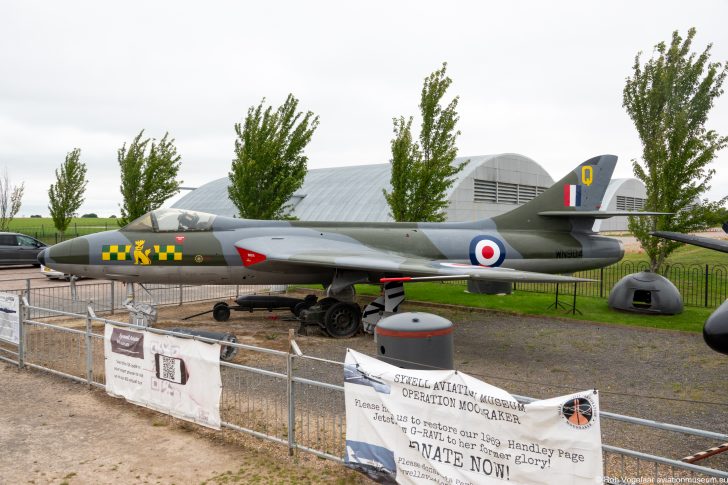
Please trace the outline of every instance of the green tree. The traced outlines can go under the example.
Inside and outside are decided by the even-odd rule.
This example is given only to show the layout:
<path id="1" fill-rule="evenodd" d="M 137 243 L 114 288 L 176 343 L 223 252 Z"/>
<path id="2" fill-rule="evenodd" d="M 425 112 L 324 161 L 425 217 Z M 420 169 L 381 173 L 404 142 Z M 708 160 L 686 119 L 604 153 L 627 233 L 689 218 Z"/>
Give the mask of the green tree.
<path id="1" fill-rule="evenodd" d="M 168 132 L 158 143 L 155 139 L 142 139 L 144 131 L 143 129 L 126 148 L 126 142 L 118 151 L 117 157 L 121 172 L 121 184 L 120 188 L 123 198 L 123 205 L 120 205 L 121 216 L 117 221 L 120 226 L 124 226 L 133 220 L 161 206 L 164 201 L 178 193 L 181 182 L 177 178 L 181 163 L 173 139 L 169 138 Z"/>
<path id="2" fill-rule="evenodd" d="M 11 187 L 10 181 L 6 167 L 3 174 L 0 178 L 0 231 L 8 231 L 11 222 L 20 209 L 24 190 L 24 183 Z"/>
<path id="3" fill-rule="evenodd" d="M 50 186 L 48 193 L 49 199 L 48 208 L 56 229 L 63 235 L 84 200 L 84 193 L 88 182 L 86 178 L 87 167 L 80 159 L 81 149 L 76 148 L 67 154 L 61 167 L 55 171 L 56 182 Z"/>
<path id="4" fill-rule="evenodd" d="M 445 217 L 445 210 L 448 204 L 447 191 L 454 183 L 455 175 L 461 171 L 468 161 L 453 166 L 457 153 L 456 140 L 460 133 L 456 128 L 459 117 L 456 111 L 459 99 L 456 95 L 445 108 L 440 103 L 452 81 L 446 74 L 447 63 L 443 63 L 441 68 L 425 78 L 421 94 L 420 107 L 422 122 L 418 143 L 413 140 L 411 127 L 413 119 L 401 117 L 393 119 L 394 129 L 394 137 L 391 142 L 392 157 L 391 162 L 391 192 L 384 191 L 384 195 L 389 205 L 392 217 L 397 221 L 443 221 Z"/>
<path id="5" fill-rule="evenodd" d="M 652 271 L 659 271 L 667 256 L 678 247 L 678 243 L 649 236 L 649 232 L 656 230 L 689 232 L 705 228 L 710 216 L 724 201 L 709 203 L 698 199 L 707 190 L 714 171 L 707 166 L 728 142 L 728 137 L 720 136 L 713 130 L 706 129 L 705 124 L 715 99 L 723 93 L 722 86 L 727 69 L 719 63 L 710 61 L 711 43 L 699 55 L 691 51 L 691 45 L 696 32 L 692 27 L 684 40 L 676 30 L 669 45 L 662 42 L 656 45 L 653 56 L 643 64 L 639 52 L 635 58 L 632 77 L 627 78 L 623 93 L 623 106 L 634 123 L 642 143 L 642 160 L 632 160 L 635 176 L 645 184 L 647 197 L 644 210 L 675 213 L 673 216 L 660 216 L 656 218 L 630 218 L 629 227 L 649 256 Z"/>
<path id="6" fill-rule="evenodd" d="M 274 110 L 270 105 L 264 110 L 265 99 L 257 106 L 250 106 L 243 124 L 234 124 L 237 137 L 235 144 L 235 155 L 229 175 L 230 183 L 228 190 L 229 197 L 238 209 L 240 217 L 252 219 L 280 219 L 288 217 L 290 208 L 286 203 L 298 188 L 302 186 L 307 170 L 307 158 L 303 153 L 319 123 L 319 118 L 309 111 L 304 114 L 296 111 L 299 101 L 290 93 L 283 105 Z"/>
<path id="7" fill-rule="evenodd" d="M 710 227 L 714 227 L 721 226 L 728 223 L 728 209 L 724 205 L 720 205 L 720 203 L 716 203 L 708 217 L 707 225 Z"/>

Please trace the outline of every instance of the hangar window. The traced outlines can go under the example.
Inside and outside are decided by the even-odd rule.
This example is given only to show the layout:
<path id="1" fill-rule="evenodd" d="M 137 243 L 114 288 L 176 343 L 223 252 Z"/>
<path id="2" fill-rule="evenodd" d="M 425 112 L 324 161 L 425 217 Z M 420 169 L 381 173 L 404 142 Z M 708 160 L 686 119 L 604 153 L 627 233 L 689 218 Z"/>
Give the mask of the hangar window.
<path id="1" fill-rule="evenodd" d="M 498 203 L 514 204 L 518 204 L 518 184 L 499 182 L 497 183 L 498 191 Z"/>
<path id="2" fill-rule="evenodd" d="M 537 187 L 528 185 L 518 185 L 518 203 L 524 203 L 529 201 L 533 199 L 537 196 Z"/>
<path id="3" fill-rule="evenodd" d="M 545 187 L 484 180 L 474 179 L 474 202 L 485 202 L 505 204 L 523 204 L 533 199 L 544 192 L 547 188 Z"/>
<path id="4" fill-rule="evenodd" d="M 636 211 L 643 210 L 645 203 L 645 199 L 632 197 L 622 196 L 617 195 L 617 210 Z"/>
<path id="5" fill-rule="evenodd" d="M 493 181 L 485 180 L 474 179 L 474 200 L 477 202 L 486 202 L 497 203 L 497 182 Z"/>

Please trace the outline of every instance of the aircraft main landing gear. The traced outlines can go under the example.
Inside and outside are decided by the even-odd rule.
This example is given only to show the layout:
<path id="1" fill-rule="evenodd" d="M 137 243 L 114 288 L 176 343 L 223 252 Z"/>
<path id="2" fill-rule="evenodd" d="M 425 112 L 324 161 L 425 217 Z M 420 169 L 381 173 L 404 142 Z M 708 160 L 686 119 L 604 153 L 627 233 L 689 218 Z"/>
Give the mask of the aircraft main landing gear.
<path id="1" fill-rule="evenodd" d="M 351 302 L 340 301 L 332 297 L 328 297 L 318 301 L 315 305 L 301 311 L 299 315 L 301 323 L 298 333 L 307 334 L 307 326 L 319 326 L 325 333 L 334 338 L 347 338 L 353 336 L 358 332 L 361 325 L 361 310 L 358 304 Z"/>
<path id="2" fill-rule="evenodd" d="M 363 312 L 357 303 L 350 301 L 342 301 L 343 297 L 353 300 L 354 295 L 353 286 L 348 286 L 346 290 L 335 296 L 329 296 L 320 300 L 312 306 L 301 311 L 299 316 L 301 323 L 299 333 L 306 335 L 308 326 L 318 326 L 327 334 L 334 338 L 345 338 L 352 337 L 362 328 L 367 333 L 373 333 L 376 325 L 380 319 L 397 312 L 405 297 L 403 282 L 388 282 L 383 285 L 382 295 L 367 305 Z"/>

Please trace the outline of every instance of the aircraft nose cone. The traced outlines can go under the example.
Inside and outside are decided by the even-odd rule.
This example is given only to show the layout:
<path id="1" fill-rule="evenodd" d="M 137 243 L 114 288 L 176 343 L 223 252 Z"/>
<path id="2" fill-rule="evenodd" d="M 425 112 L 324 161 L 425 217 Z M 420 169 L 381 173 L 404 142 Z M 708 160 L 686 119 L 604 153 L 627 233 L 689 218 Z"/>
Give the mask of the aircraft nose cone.
<path id="1" fill-rule="evenodd" d="M 45 254 L 47 250 L 48 249 L 44 249 L 38 253 L 37 258 L 37 259 L 40 264 L 45 266 Z"/>
<path id="2" fill-rule="evenodd" d="M 714 350 L 721 353 L 728 355 L 728 301 L 725 301 L 707 320 L 703 329 L 703 334 L 706 344 Z"/>

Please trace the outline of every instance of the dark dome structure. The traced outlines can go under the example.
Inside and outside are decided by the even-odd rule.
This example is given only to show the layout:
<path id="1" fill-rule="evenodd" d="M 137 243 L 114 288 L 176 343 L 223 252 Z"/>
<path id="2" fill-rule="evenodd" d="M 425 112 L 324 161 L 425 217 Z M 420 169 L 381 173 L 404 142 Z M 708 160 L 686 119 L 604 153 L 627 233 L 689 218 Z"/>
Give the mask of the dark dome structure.
<path id="1" fill-rule="evenodd" d="M 710 316 L 706 322 L 703 329 L 703 334 L 706 344 L 716 351 L 728 355 L 728 300 L 727 300 L 717 308 Z"/>
<path id="2" fill-rule="evenodd" d="M 681 313 L 683 309 L 683 304 L 681 296 L 675 285 L 666 278 L 650 271 L 644 271 L 623 277 L 613 288 L 609 296 L 608 303 L 610 308 L 624 311 L 649 314 L 659 314 L 672 315 Z"/>

